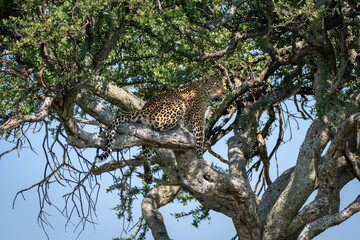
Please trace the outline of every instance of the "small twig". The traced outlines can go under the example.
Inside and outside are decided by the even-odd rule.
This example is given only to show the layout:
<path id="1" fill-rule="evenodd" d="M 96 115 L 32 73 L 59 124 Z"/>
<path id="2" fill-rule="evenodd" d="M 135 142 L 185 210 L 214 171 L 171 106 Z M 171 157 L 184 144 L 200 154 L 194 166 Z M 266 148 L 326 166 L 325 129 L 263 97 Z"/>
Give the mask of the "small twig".
<path id="1" fill-rule="evenodd" d="M 297 110 L 297 112 L 299 112 L 304 120 L 307 120 L 307 116 L 304 116 L 306 115 L 302 112 L 304 111 L 301 111 L 298 105 L 298 100 L 297 102 L 296 93 L 294 96 L 294 103 Z"/>
<path id="2" fill-rule="evenodd" d="M 303 95 L 301 96 L 302 98 L 301 107 L 302 111 L 306 114 L 307 117 L 313 121 L 314 121 L 313 117 L 306 111 L 304 107 L 305 107 L 305 103 L 309 100 Z"/>
<path id="3" fill-rule="evenodd" d="M 280 107 L 278 105 L 274 107 L 278 110 L 279 120 L 278 118 L 279 126 L 279 132 L 277 140 L 275 145 L 269 156 L 269 160 L 271 159 L 280 146 L 283 140 L 283 131 L 284 133 L 283 124 L 283 119 Z"/>
<path id="4" fill-rule="evenodd" d="M 80 123 L 91 125 L 97 126 L 102 128 L 107 129 L 107 126 L 104 124 L 100 123 L 97 121 L 90 120 L 76 119 L 75 117 L 74 121 Z"/>

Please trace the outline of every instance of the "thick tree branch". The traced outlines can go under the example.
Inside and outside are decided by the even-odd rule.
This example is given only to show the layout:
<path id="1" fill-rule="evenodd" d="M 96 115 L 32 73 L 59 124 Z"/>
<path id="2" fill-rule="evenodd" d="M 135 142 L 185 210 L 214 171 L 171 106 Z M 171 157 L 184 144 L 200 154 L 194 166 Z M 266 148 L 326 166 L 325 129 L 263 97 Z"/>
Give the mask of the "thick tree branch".
<path id="1" fill-rule="evenodd" d="M 185 151 L 178 150 L 174 151 L 178 168 L 181 176 L 181 181 L 186 188 L 193 192 L 210 196 L 216 196 L 224 198 L 242 202 L 249 197 L 249 193 L 244 190 L 247 186 L 244 180 L 235 177 L 230 175 L 219 172 L 210 167 L 210 164 L 204 161 L 200 161 L 197 157 L 195 151 L 191 150 Z"/>
<path id="2" fill-rule="evenodd" d="M 284 229 L 286 229 L 289 223 L 298 212 L 314 189 L 316 177 L 316 165 L 320 157 L 321 152 L 325 147 L 330 138 L 325 128 L 320 120 L 316 120 L 310 127 L 307 133 L 300 150 L 294 173 L 292 175 L 288 185 L 280 195 L 276 202 L 273 206 L 265 223 L 263 237 L 271 239 L 282 239 L 285 235 Z"/>
<path id="3" fill-rule="evenodd" d="M 97 95 L 122 108 L 127 111 L 136 110 L 140 109 L 144 104 L 145 102 L 137 97 L 133 94 L 127 90 L 118 87 L 106 81 L 100 76 L 95 76 L 93 80 L 89 83 L 92 88 L 92 91 Z"/>
<path id="4" fill-rule="evenodd" d="M 87 90 L 83 89 L 77 96 L 76 98 L 76 102 L 79 107 L 88 114 L 95 119 L 104 124 L 108 125 L 115 116 L 115 115 L 102 101 L 98 100 L 96 100 L 91 96 L 90 95 Z"/>
<path id="5" fill-rule="evenodd" d="M 154 239 L 161 240 L 166 240 L 170 239 L 167 233 L 165 225 L 163 219 L 162 215 L 158 209 L 163 206 L 167 204 L 173 200 L 181 189 L 181 186 L 158 186 L 160 187 L 153 188 L 146 196 L 143 200 L 141 206 L 142 214 L 150 228 L 152 232 Z"/>
<path id="6" fill-rule="evenodd" d="M 315 199 L 315 200 L 303 207 L 303 208 L 296 216 L 291 222 L 287 230 L 288 235 L 291 235 L 296 232 L 307 224 L 321 217 L 329 215 L 326 211 L 323 211 L 324 208 L 326 208 L 325 202 L 318 198 Z M 348 164 L 344 157 L 340 157 L 337 161 L 336 182 L 337 183 L 336 188 L 339 191 L 350 181 L 354 178 L 351 167 Z M 321 163 L 324 161 L 322 157 Z"/>
<path id="7" fill-rule="evenodd" d="M 354 214 L 360 211 L 360 194 L 355 200 L 355 201 L 348 205 L 344 210 L 339 213 L 332 214 L 328 215 L 326 215 L 306 225 L 302 232 L 300 234 L 298 238 L 300 240 L 309 240 L 332 226 L 337 225 L 343 222 L 353 215 Z"/>
<path id="8" fill-rule="evenodd" d="M 326 143 L 331 139 L 326 130 L 322 125 L 320 120 L 316 120 L 310 128 L 308 132 L 299 154 L 298 161 L 313 161 L 306 164 L 301 164 L 298 162 L 295 169 L 295 173 L 292 180 L 288 186 L 288 189 L 285 189 L 271 211 L 278 215 L 286 212 L 286 217 L 289 217 L 290 211 L 293 212 L 294 217 L 315 187 L 316 171 L 316 162 L 320 160 L 319 152 L 323 152 L 319 148 L 318 153 L 312 151 L 315 149 L 315 145 L 321 148 L 325 147 Z M 332 162 L 339 158 L 337 156 L 333 156 L 335 152 L 341 152 L 346 142 L 351 131 L 355 128 L 359 114 L 354 114 L 344 121 L 336 138 L 332 143 L 327 152 L 327 156 L 332 159 L 324 162 Z M 338 182 L 335 180 L 323 180 L 318 184 L 323 185 L 319 191 L 319 202 L 321 202 L 321 212 L 331 211 L 330 213 L 336 209 L 337 203 L 336 198 L 334 196 L 335 192 L 341 190 L 336 188 L 328 186 L 329 182 Z M 335 175 L 336 167 L 332 166 L 322 167 L 323 172 L 319 175 L 334 177 Z M 281 222 L 284 220 L 285 216 L 277 219 L 276 223 L 268 220 L 268 224 L 276 224 L 275 229 L 281 224 L 287 224 L 287 221 Z M 312 220 L 320 216 L 317 214 L 307 214 L 307 217 L 302 219 Z M 278 235 L 274 234 L 274 228 L 269 236 L 279 238 L 283 232 L 279 227 Z M 288 206 L 282 200 L 285 195 L 288 202 L 293 198 L 296 199 Z M 320 201 L 325 198 L 328 199 L 327 204 L 323 205 L 324 201 Z M 269 229 L 265 228 L 264 236 L 268 236 L 267 230 Z M 294 225 L 291 226 L 291 232 L 295 232 L 297 229 L 293 229 Z M 309 209 L 317 205 L 316 204 L 308 207 Z M 298 230 L 301 226 L 301 224 L 297 224 Z M 310 213 L 313 211 L 307 211 L 305 207 L 306 212 Z M 309 149 L 311 152 L 306 153 Z M 318 136 L 313 136 L 314 133 Z M 314 132 L 311 134 L 310 130 Z M 287 210 L 284 209 L 286 206 Z M 322 182 L 326 185 L 320 183 Z"/>
<path id="9" fill-rule="evenodd" d="M 315 200 L 303 208 L 292 221 L 287 230 L 288 233 L 291 234 L 299 230 L 306 224 L 320 217 L 337 212 L 340 200 L 338 197 L 339 192 L 345 183 L 349 181 L 351 178 L 344 182 L 338 179 L 345 174 L 338 174 L 337 166 L 340 158 L 340 154 L 343 153 L 350 134 L 356 127 L 359 120 L 360 114 L 356 113 L 347 118 L 342 124 L 327 151 L 320 166 L 319 177 L 318 183 L 319 187 L 318 193 Z"/>
<path id="10" fill-rule="evenodd" d="M 232 219 L 236 229 L 238 236 L 240 236 L 244 239 L 259 239 L 260 235 L 260 225 L 258 217 L 256 213 L 256 197 L 251 189 L 249 180 L 246 173 L 246 161 L 247 157 L 243 150 L 245 143 L 244 139 L 238 137 L 238 134 L 233 137 L 229 138 L 228 142 L 229 148 L 228 153 L 230 174 L 239 178 L 244 182 L 244 186 L 242 190 L 247 193 L 249 197 L 246 198 L 242 201 L 235 202 L 230 200 L 231 205 L 234 210 L 235 215 Z"/>
<path id="11" fill-rule="evenodd" d="M 356 126 L 360 118 L 360 113 L 355 113 L 343 121 L 341 125 L 338 129 L 336 134 L 324 156 L 324 160 L 320 167 L 318 182 L 319 180 L 319 187 L 316 199 L 317 200 L 322 203 L 326 203 L 326 205 L 322 207 L 321 212 L 325 214 L 331 214 L 338 211 L 339 206 L 340 202 L 340 198 L 339 193 L 341 189 L 339 189 L 336 179 L 336 172 L 338 159 L 342 156 L 342 152 L 343 152 L 350 135 L 356 128 Z"/>
<path id="12" fill-rule="evenodd" d="M 106 163 L 103 164 L 96 168 L 92 169 L 92 173 L 96 175 L 99 175 L 105 172 L 108 172 L 123 168 L 128 167 L 134 167 L 143 165 L 143 159 L 137 158 L 133 159 L 119 161 L 111 160 L 110 162 Z M 158 158 L 154 158 L 151 160 L 151 164 L 159 164 L 160 162 Z"/>
<path id="13" fill-rule="evenodd" d="M 294 172 L 294 167 L 283 172 L 269 187 L 264 193 L 260 201 L 258 208 L 258 214 L 260 222 L 261 228 L 263 228 L 263 227 L 268 216 L 268 215 L 279 197 L 282 192 L 284 191 L 292 177 L 292 175 Z"/>
<path id="14" fill-rule="evenodd" d="M 156 148 L 168 148 L 176 150 L 185 149 L 193 149 L 195 146 L 195 141 L 189 131 L 183 131 L 178 128 L 171 131 L 163 132 L 157 131 L 145 125 L 134 123 L 125 123 L 118 127 L 115 139 L 115 143 L 113 147 L 114 151 L 119 150 L 129 147 L 147 145 Z M 105 148 L 106 135 L 102 134 L 91 134 L 83 130 L 74 127 L 70 124 L 72 127 L 70 128 L 72 132 L 68 138 L 68 143 L 74 146 L 81 148 L 93 147 L 100 148 Z"/>

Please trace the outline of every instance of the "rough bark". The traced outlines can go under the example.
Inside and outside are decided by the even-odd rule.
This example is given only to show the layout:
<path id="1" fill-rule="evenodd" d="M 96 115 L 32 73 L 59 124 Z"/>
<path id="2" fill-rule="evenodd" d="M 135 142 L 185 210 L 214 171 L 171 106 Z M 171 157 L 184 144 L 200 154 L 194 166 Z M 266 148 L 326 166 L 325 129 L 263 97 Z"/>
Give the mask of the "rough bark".
<path id="1" fill-rule="evenodd" d="M 153 235 L 154 239 L 165 240 L 170 239 L 166 230 L 166 227 L 164 223 L 163 218 L 161 214 L 158 209 L 163 206 L 172 201 L 176 196 L 179 191 L 180 191 L 181 187 L 177 186 L 161 186 L 152 189 L 146 196 L 143 200 L 141 206 L 142 214 L 146 221 L 149 225 Z"/>
<path id="2" fill-rule="evenodd" d="M 158 164 L 166 179 L 154 179 L 158 185 L 149 191 L 142 203 L 142 211 L 155 239 L 170 239 L 159 209 L 173 200 L 182 188 L 204 205 L 231 218 L 239 239 L 310 239 L 331 227 L 344 221 L 360 210 L 360 196 L 340 212 L 340 190 L 356 176 L 360 180 L 360 106 L 360 53 L 359 49 L 360 3 L 354 0 L 276 1 L 271 0 L 251 1 L 237 0 L 223 3 L 222 7 L 203 2 L 179 1 L 172 2 L 154 1 L 155 6 L 147 6 L 140 16 L 136 14 L 137 1 L 123 3 L 113 2 L 108 6 L 91 9 L 97 14 L 75 16 L 81 9 L 76 6 L 66 12 L 48 2 L 48 8 L 40 4 L 32 14 L 37 21 L 33 27 L 52 22 L 43 14 L 53 5 L 59 15 L 73 14 L 63 27 L 66 38 L 71 44 L 60 45 L 55 41 L 30 36 L 16 27 L 25 24 L 8 24 L 9 16 L 15 21 L 23 14 L 17 3 L 10 6 L 11 14 L 1 13 L 1 30 L 7 43 L 0 43 L 1 77 L 1 96 L 8 96 L 3 101 L 12 104 L 12 109 L 2 108 L 1 116 L 7 119 L 0 127 L 0 134 L 7 138 L 13 134 L 18 151 L 26 135 L 26 123 L 58 123 L 55 133 L 47 129 L 43 145 L 47 163 L 41 189 L 47 202 L 47 184 L 58 182 L 75 183 L 74 191 L 80 189 L 84 179 L 118 169 L 140 166 L 143 161 L 138 158 L 109 162 L 99 166 L 91 159 L 86 159 L 79 150 L 87 148 L 104 148 L 106 140 L 103 131 L 115 116 L 114 110 L 120 112 L 140 109 L 145 102 L 121 86 L 125 84 L 140 84 L 134 87 L 142 97 L 154 94 L 149 82 L 165 88 L 177 86 L 209 72 L 226 76 L 230 91 L 221 102 L 207 110 L 205 131 L 207 148 L 227 167 L 221 169 L 197 158 L 194 137 L 180 126 L 168 132 L 159 132 L 137 123 L 123 124 L 117 129 L 115 151 L 130 147 L 146 145 L 155 149 L 156 157 L 152 158 L 151 165 Z M 296 119 L 288 110 L 286 104 L 293 100 L 302 118 L 312 120 L 300 147 L 296 155 L 296 164 L 273 181 L 270 177 L 269 170 L 276 151 L 282 144 L 287 122 L 284 115 Z M 52 147 L 45 141 L 52 134 L 63 150 L 62 161 L 53 154 Z M 229 133 L 233 134 L 227 141 L 227 150 L 220 154 L 213 152 L 211 147 Z M 252 190 L 249 175 L 258 170 L 264 193 L 258 196 L 257 186 Z M 270 155 L 266 143 L 276 123 L 279 129 L 276 144 Z M 68 155 L 70 145 L 88 168 L 77 169 Z M 24 81 L 30 89 L 8 88 Z M 34 102 L 28 104 L 26 93 L 36 94 Z M 305 205 L 310 195 L 318 190 L 314 200 Z M 309 109 L 315 113 L 309 114 L 305 109 L 311 101 L 315 102 Z M 64 178 L 64 166 L 68 170 L 71 180 Z M 21 45 L 21 39 L 37 39 L 34 45 L 28 40 Z M 100 127 L 100 132 L 92 131 L 94 126 Z M 111 15 L 115 8 L 120 17 Z M 37 109 L 34 113 L 28 115 L 29 109 Z M 19 44 L 26 50 L 15 49 Z M 165 79 L 177 75 L 177 79 Z M 171 33 L 161 32 L 165 28 Z"/>

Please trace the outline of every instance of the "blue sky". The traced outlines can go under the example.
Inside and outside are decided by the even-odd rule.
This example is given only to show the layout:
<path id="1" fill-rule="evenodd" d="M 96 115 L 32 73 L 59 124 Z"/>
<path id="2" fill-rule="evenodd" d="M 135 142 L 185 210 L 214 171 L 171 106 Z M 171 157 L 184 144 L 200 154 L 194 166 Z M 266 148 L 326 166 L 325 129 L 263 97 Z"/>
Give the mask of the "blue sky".
<path id="1" fill-rule="evenodd" d="M 20 158 L 15 151 L 2 157 L 0 161 L 0 186 L 2 190 L 0 201 L 0 230 L 2 239 L 16 240 L 25 239 L 47 239 L 43 231 L 36 221 L 39 209 L 39 204 L 36 189 L 24 193 L 25 200 L 19 195 L 13 210 L 12 205 L 17 191 L 28 187 L 41 179 L 43 175 L 43 169 L 45 162 L 41 146 L 42 139 L 40 135 L 30 136 L 38 155 L 25 148 L 20 153 Z M 185 207 L 179 204 L 172 204 L 161 208 L 170 237 L 175 240 L 202 239 L 230 239 L 236 235 L 231 219 L 212 211 L 212 218 L 210 222 L 204 221 L 197 230 L 191 225 L 192 217 L 176 220 L 169 213 L 179 212 L 189 210 L 197 204 L 193 203 Z M 112 208 L 119 202 L 116 192 L 106 194 L 105 189 L 112 184 L 112 179 L 107 173 L 100 180 L 101 188 L 97 208 L 97 223 L 95 227 L 89 224 L 77 239 L 84 240 L 110 239 L 120 236 L 122 229 L 122 221 L 118 220 Z M 305 136 L 309 123 L 304 121 L 300 120 L 301 129 L 297 130 L 296 124 L 292 121 L 292 138 L 290 142 L 285 144 L 277 154 L 280 174 L 287 169 L 295 164 L 299 147 Z M 329 229 L 315 238 L 317 240 L 345 239 L 350 240 L 358 239 L 357 227 L 360 220 L 360 214 L 358 213 L 340 225 Z M 47 208 L 49 214 L 48 218 L 54 229 L 47 228 L 51 240 L 76 239 L 78 231 L 74 233 L 74 227 L 70 224 L 65 231 L 65 220 L 55 209 Z M 356 180 L 352 180 L 341 192 L 341 210 L 353 201 L 360 192 L 360 183 Z M 61 202 L 63 193 L 71 190 L 58 186 L 49 190 L 55 202 Z M 214 150 L 219 153 L 226 153 L 226 147 L 223 140 Z M 1 139 L 0 152 L 8 149 L 12 146 Z M 276 177 L 276 166 L 272 161 L 271 170 L 271 176 L 274 181 Z M 95 154 L 95 149 L 89 149 L 85 154 L 90 160 Z M 134 210 L 136 214 L 140 214 L 140 200 L 134 204 Z M 276 140 L 270 139 L 267 149 L 271 149 Z M 147 239 L 152 239 L 150 232 Z M 211 158 L 205 155 L 206 160 Z M 289 137 L 289 132 L 285 140 Z M 258 178 L 254 176 L 254 181 Z M 309 200 L 316 195 L 312 195 Z"/>

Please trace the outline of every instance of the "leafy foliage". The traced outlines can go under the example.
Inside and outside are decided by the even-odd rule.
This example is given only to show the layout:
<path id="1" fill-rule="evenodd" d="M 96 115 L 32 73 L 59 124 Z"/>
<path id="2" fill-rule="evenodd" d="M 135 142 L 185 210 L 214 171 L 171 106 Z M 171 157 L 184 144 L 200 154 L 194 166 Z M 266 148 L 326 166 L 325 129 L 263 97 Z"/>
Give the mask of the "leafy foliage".
<path id="1" fill-rule="evenodd" d="M 135 107 L 111 93 L 110 86 L 127 89 L 140 99 L 145 100 L 164 89 L 174 89 L 201 77 L 205 74 L 228 78 L 229 93 L 222 102 L 211 107 L 207 116 L 206 143 L 209 151 L 223 163 L 225 167 L 213 163 L 212 168 L 218 173 L 246 178 L 254 171 L 259 171 L 259 179 L 254 191 L 254 196 L 273 184 L 269 176 L 269 166 L 277 151 L 284 142 L 283 136 L 290 118 L 295 119 L 300 116 L 289 113 L 286 104 L 288 100 L 293 101 L 299 115 L 306 120 L 321 120 L 331 136 L 336 136 L 345 118 L 359 110 L 357 96 L 360 84 L 359 21 L 360 5 L 354 0 L 334 1 L 309 0 L 305 1 L 230 1 L 210 0 L 190 1 L 175 0 L 163 1 L 138 0 L 118 1 L 109 0 L 93 1 L 10 0 L 0 3 L 0 131 L 3 139 L 14 139 L 15 147 L 4 153 L 21 149 L 22 143 L 28 142 L 26 134 L 33 122 L 41 122 L 45 128 L 46 135 L 43 145 L 47 163 L 43 181 L 38 184 L 47 200 L 47 183 L 64 181 L 77 190 L 86 189 L 83 185 L 95 167 L 95 163 L 84 158 L 81 148 L 100 147 L 98 134 L 87 132 L 107 124 L 112 113 L 118 113 Z M 128 164 L 107 191 L 119 191 L 119 203 L 115 208 L 119 218 L 128 223 L 126 230 L 135 229 L 129 238 L 143 239 L 149 228 L 144 219 L 133 215 L 133 203 L 138 198 L 144 198 L 152 188 L 162 185 L 169 186 L 179 184 L 165 170 L 163 164 L 152 168 L 160 177 L 158 186 L 136 185 L 132 183 L 139 161 L 130 159 Z M 236 172 L 228 161 L 210 148 L 230 133 L 241 139 L 242 156 L 249 174 Z M 209 206 L 202 205 L 193 210 L 173 214 L 178 218 L 193 215 L 193 226 L 198 227 L 200 222 L 210 218 Z M 176 200 L 185 205 L 195 199 L 188 186 L 177 193 Z M 268 139 L 277 129 L 278 133 L 276 146 L 269 153 L 266 144 Z M 69 154 L 73 148 L 76 152 L 81 167 L 75 166 Z M 356 105 L 349 113 L 341 112 L 346 104 Z M 55 145 L 63 151 L 60 158 L 54 152 Z M 49 144 L 49 134 L 55 142 Z M 351 156 L 358 156 L 354 149 Z M 82 222 L 81 210 L 77 209 Z M 305 223 L 296 230 L 304 228 Z"/>

